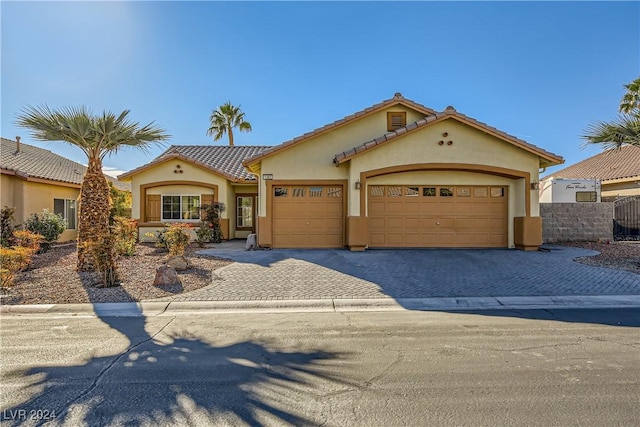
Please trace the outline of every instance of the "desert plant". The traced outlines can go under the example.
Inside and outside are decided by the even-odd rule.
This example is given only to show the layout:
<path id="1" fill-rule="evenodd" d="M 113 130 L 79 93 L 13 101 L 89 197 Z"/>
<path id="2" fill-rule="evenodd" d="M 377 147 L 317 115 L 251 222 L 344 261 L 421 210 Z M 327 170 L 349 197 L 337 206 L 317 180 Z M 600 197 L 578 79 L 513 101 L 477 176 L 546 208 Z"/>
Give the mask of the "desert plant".
<path id="1" fill-rule="evenodd" d="M 130 214 L 131 202 L 131 193 L 121 190 L 114 186 L 113 182 L 109 181 L 108 183 L 110 190 L 110 194 L 112 201 L 112 206 L 110 211 L 109 220 L 112 225 L 116 223 L 116 217 L 126 217 Z"/>
<path id="2" fill-rule="evenodd" d="M 43 240 L 41 244 L 41 251 L 45 252 L 50 249 L 51 245 L 56 241 L 66 228 L 66 221 L 61 216 L 48 211 L 46 208 L 40 213 L 35 213 L 30 216 L 25 223 L 25 229 L 32 232 L 43 236 Z"/>
<path id="3" fill-rule="evenodd" d="M 213 237 L 213 230 L 209 223 L 205 222 L 202 222 L 199 228 L 195 230 L 196 236 L 195 240 L 199 247 L 203 247 L 205 243 L 210 242 Z"/>
<path id="4" fill-rule="evenodd" d="M 192 227 L 188 224 L 182 223 L 172 223 L 162 232 L 162 236 L 161 238 L 170 255 L 176 255 L 180 256 L 184 254 L 186 247 L 189 243 L 190 237 L 186 231 Z"/>
<path id="5" fill-rule="evenodd" d="M 137 221 L 135 220 L 118 216 L 114 218 L 114 224 L 112 227 L 112 233 L 115 250 L 118 255 L 125 256 L 130 256 L 135 255 L 138 234 Z"/>
<path id="6" fill-rule="evenodd" d="M 223 236 L 222 231 L 220 227 L 220 214 L 226 210 L 225 204 L 221 202 L 214 202 L 214 203 L 202 205 L 201 208 L 202 214 L 201 216 L 203 224 L 207 224 L 211 228 L 212 234 L 210 240 L 215 243 L 221 243 Z"/>
<path id="7" fill-rule="evenodd" d="M 95 269 L 101 276 L 103 287 L 111 287 L 118 286 L 120 283 L 117 272 L 117 268 L 116 261 L 117 257 L 113 235 L 108 235 L 97 241 L 88 241 L 84 243 L 86 251 L 92 255 L 92 256 Z"/>
<path id="8" fill-rule="evenodd" d="M 13 248 L 0 247 L 0 286 L 4 288 L 13 286 L 15 277 L 17 273 L 27 268 L 34 253 L 34 252 L 31 248 L 18 246 Z"/>
<path id="9" fill-rule="evenodd" d="M 145 150 L 155 143 L 161 143 L 170 137 L 163 129 L 157 127 L 152 123 L 143 126 L 129 118 L 129 109 L 117 114 L 105 110 L 102 114 L 95 114 L 84 106 L 52 109 L 45 105 L 40 107 L 26 107 L 17 117 L 17 125 L 31 130 L 33 138 L 40 141 L 62 141 L 79 148 L 86 154 L 88 166 L 81 184 L 78 223 L 78 254 L 77 270 L 82 271 L 91 271 L 96 267 L 91 264 L 93 256 L 85 252 L 84 241 L 99 241 L 110 233 L 109 215 L 112 205 L 108 183 L 102 171 L 102 162 L 105 157 L 127 147 L 133 147 Z"/>
<path id="10" fill-rule="evenodd" d="M 41 250 L 41 245 L 44 239 L 42 235 L 34 233 L 30 231 L 26 230 L 18 230 L 14 232 L 13 237 L 15 246 L 25 247 L 31 249 L 33 253 L 37 253 Z"/>
<path id="11" fill-rule="evenodd" d="M 0 211 L 0 245 L 4 247 L 9 247 L 13 245 L 13 238 L 14 228 L 13 223 L 15 220 L 14 218 L 15 208 L 11 208 L 6 206 Z"/>

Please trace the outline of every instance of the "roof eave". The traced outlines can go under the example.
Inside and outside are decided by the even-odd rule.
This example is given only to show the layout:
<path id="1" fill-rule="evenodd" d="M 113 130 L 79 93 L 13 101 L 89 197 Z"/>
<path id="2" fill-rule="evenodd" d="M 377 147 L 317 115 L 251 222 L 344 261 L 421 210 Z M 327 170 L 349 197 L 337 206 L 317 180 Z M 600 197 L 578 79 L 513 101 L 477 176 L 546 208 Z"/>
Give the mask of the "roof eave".
<path id="1" fill-rule="evenodd" d="M 376 113 L 390 107 L 397 105 L 402 105 L 426 115 L 431 115 L 436 114 L 436 111 L 410 100 L 403 98 L 392 98 L 369 107 L 365 109 L 323 126 L 287 141 L 271 149 L 245 160 L 242 164 L 249 169 L 264 159 L 291 147 L 320 136 L 358 120 Z"/>

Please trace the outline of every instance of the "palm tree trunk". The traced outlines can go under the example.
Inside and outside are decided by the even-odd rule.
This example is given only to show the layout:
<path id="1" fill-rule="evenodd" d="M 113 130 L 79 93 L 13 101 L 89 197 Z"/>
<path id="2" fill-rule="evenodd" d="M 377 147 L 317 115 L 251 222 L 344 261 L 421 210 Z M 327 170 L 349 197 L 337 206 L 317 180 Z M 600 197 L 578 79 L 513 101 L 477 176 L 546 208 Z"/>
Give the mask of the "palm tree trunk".
<path id="1" fill-rule="evenodd" d="M 87 245 L 91 243 L 101 242 L 109 233 L 109 213 L 112 205 L 108 183 L 102 171 L 102 163 L 100 158 L 89 158 L 89 164 L 81 186 L 78 227 L 78 256 L 77 267 L 78 271 L 95 271 L 95 264 L 91 250 Z"/>
<path id="2" fill-rule="evenodd" d="M 229 142 L 229 146 L 234 146 L 234 140 L 232 127 L 230 126 L 228 129 Z"/>

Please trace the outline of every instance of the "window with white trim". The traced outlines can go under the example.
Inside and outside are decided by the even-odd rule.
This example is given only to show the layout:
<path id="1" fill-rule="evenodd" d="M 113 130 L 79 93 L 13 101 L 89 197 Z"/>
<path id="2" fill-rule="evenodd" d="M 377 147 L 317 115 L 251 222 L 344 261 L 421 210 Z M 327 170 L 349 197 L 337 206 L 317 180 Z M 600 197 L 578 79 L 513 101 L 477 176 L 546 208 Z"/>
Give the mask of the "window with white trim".
<path id="1" fill-rule="evenodd" d="M 200 199 L 200 195 L 162 195 L 161 210 L 161 217 L 163 221 L 194 221 L 200 219 L 200 207 L 201 203 Z"/>
<path id="2" fill-rule="evenodd" d="M 76 229 L 76 217 L 77 213 L 76 206 L 76 201 L 72 199 L 54 199 L 54 214 L 60 215 L 66 222 L 66 229 Z"/>
<path id="3" fill-rule="evenodd" d="M 253 228 L 253 206 L 254 196 L 237 196 L 237 219 L 236 228 Z"/>

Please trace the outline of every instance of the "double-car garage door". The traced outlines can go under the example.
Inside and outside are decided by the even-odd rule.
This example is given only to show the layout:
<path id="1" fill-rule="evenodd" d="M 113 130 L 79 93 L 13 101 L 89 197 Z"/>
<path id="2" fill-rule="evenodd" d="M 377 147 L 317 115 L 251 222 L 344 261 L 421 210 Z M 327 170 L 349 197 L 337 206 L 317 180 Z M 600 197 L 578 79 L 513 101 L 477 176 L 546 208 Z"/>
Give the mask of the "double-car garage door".
<path id="1" fill-rule="evenodd" d="M 367 189 L 368 209 L 368 242 L 370 248 L 431 247 L 508 247 L 508 202 L 507 187 L 501 186 L 379 185 L 369 185 Z M 273 248 L 338 248 L 344 246 L 344 189 L 342 185 L 273 185 L 271 189 Z"/>
<path id="2" fill-rule="evenodd" d="M 273 227 L 273 247 L 278 248 L 338 248 L 343 246 L 344 214 L 343 216 L 344 193 L 342 185 L 285 185 L 272 187 Z"/>
<path id="3" fill-rule="evenodd" d="M 508 231 L 508 205 L 507 188 L 499 186 L 481 186 L 369 185 L 368 190 L 369 247 L 507 247 Z"/>

